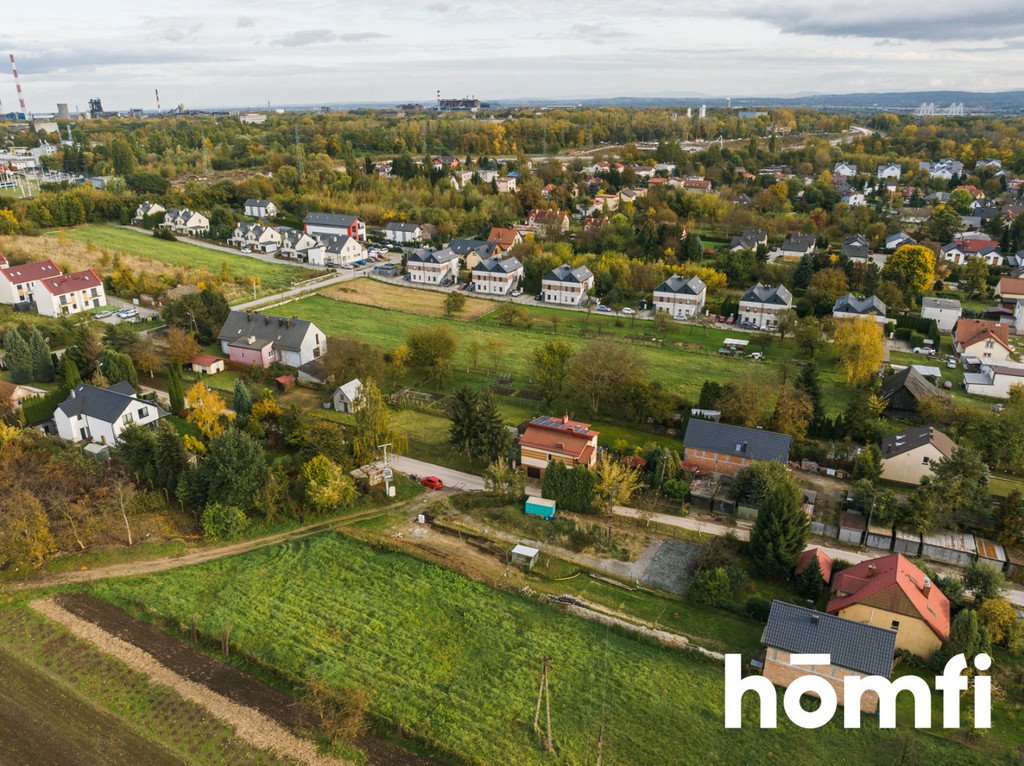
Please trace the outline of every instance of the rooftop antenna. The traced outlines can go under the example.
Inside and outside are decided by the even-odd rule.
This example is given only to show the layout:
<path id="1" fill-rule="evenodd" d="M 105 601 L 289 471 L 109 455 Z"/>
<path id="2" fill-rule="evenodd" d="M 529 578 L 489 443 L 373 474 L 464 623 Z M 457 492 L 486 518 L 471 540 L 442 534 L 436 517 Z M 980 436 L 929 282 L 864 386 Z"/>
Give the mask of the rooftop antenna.
<path id="1" fill-rule="evenodd" d="M 14 52 L 11 52 L 9 56 L 11 64 L 13 76 L 15 81 L 21 111 L 24 113 L 26 118 L 28 118 L 28 113 L 19 76 L 16 65 Z"/>
<path id="2" fill-rule="evenodd" d="M 158 89 L 155 89 L 156 107 L 158 116 L 162 112 L 161 107 L 159 93 Z"/>

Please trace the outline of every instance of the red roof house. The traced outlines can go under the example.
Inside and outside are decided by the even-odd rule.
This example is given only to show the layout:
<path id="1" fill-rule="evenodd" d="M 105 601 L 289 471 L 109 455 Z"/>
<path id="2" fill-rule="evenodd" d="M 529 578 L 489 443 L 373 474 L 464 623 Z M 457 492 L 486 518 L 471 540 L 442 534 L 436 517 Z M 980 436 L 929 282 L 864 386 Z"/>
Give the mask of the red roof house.
<path id="1" fill-rule="evenodd" d="M 567 415 L 560 418 L 545 416 L 535 418 L 527 424 L 519 439 L 521 464 L 525 467 L 529 476 L 539 478 L 552 460 L 561 462 L 571 467 L 578 465 L 593 466 L 597 458 L 597 448 L 598 432 L 591 430 L 590 424 L 570 420 Z"/>

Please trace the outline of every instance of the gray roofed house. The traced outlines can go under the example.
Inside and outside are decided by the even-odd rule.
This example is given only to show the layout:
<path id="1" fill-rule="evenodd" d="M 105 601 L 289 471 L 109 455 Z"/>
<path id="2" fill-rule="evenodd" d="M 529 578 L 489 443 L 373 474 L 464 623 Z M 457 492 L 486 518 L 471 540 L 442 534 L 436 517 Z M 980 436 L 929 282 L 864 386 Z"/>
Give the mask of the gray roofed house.
<path id="1" fill-rule="evenodd" d="M 852 259 L 866 259 L 870 254 L 870 244 L 867 238 L 859 233 L 846 238 L 841 248 L 841 253 Z"/>
<path id="2" fill-rule="evenodd" d="M 868 316 L 873 315 L 884 320 L 887 310 L 886 304 L 874 295 L 862 298 L 849 293 L 836 300 L 833 309 L 833 317 Z"/>
<path id="3" fill-rule="evenodd" d="M 480 272 L 509 274 L 524 268 L 522 263 L 515 257 L 502 258 L 495 256 L 481 261 L 471 270 Z"/>
<path id="4" fill-rule="evenodd" d="M 767 244 L 767 231 L 763 229 L 745 229 L 742 234 L 733 236 L 729 245 L 729 249 L 733 251 L 743 249 L 756 250 L 759 245 Z"/>
<path id="5" fill-rule="evenodd" d="M 666 280 L 654 289 L 654 293 L 662 292 L 667 293 L 691 295 L 697 296 L 706 290 L 706 284 L 697 276 L 687 278 L 679 275 L 672 275 Z"/>
<path id="6" fill-rule="evenodd" d="M 802 255 L 811 253 L 815 250 L 817 241 L 815 236 L 811 234 L 795 233 L 791 233 L 786 236 L 780 248 L 784 256 Z"/>
<path id="7" fill-rule="evenodd" d="M 323 225 L 348 228 L 359 220 L 356 216 L 345 214 L 323 213 L 308 213 L 303 220 L 304 225 Z"/>
<path id="8" fill-rule="evenodd" d="M 572 268 L 567 264 L 562 264 L 551 271 L 543 278 L 546 280 L 582 284 L 593 278 L 593 274 L 589 268 L 585 266 L 580 266 Z"/>
<path id="9" fill-rule="evenodd" d="M 114 445 L 124 428 L 131 424 L 146 426 L 153 424 L 168 413 L 152 402 L 140 399 L 129 382 L 118 382 L 107 388 L 102 388 L 80 383 L 57 408 L 54 414 L 54 419 L 59 435 L 67 441 L 95 441 L 105 444 Z"/>
<path id="10" fill-rule="evenodd" d="M 747 302 L 785 306 L 789 307 L 792 303 L 792 293 L 783 285 L 772 287 L 758 283 L 744 292 L 740 300 L 742 302 Z"/>
<path id="11" fill-rule="evenodd" d="M 391 231 L 409 233 L 415 233 L 420 231 L 419 224 L 392 221 L 387 223 L 384 228 L 385 231 Z"/>
<path id="12" fill-rule="evenodd" d="M 475 253 L 483 258 L 488 258 L 495 254 L 496 243 L 485 240 L 467 239 L 454 239 L 447 246 L 458 255 L 465 256 L 471 253 Z"/>
<path id="13" fill-rule="evenodd" d="M 763 645 L 792 654 L 829 654 L 831 665 L 859 673 L 889 677 L 892 671 L 896 637 L 895 631 L 845 619 L 840 617 L 778 600 L 773 600 L 768 620 L 761 639 Z"/>
<path id="14" fill-rule="evenodd" d="M 458 259 L 459 254 L 450 248 L 445 248 L 437 250 L 429 248 L 420 248 L 408 254 L 407 263 L 442 264 L 448 263 L 454 259 Z"/>
<path id="15" fill-rule="evenodd" d="M 945 456 L 950 456 L 957 446 L 946 434 L 930 426 L 916 426 L 883 438 L 881 442 L 881 449 L 883 460 L 901 455 L 927 445 L 932 445 Z"/>
<path id="16" fill-rule="evenodd" d="M 732 475 L 755 460 L 780 462 L 786 464 L 793 438 L 788 435 L 765 430 L 691 418 L 688 422 L 683 441 L 685 448 L 685 461 L 707 471 Z"/>
<path id="17" fill-rule="evenodd" d="M 268 363 L 252 360 L 251 355 L 239 353 L 244 349 L 265 349 L 269 344 L 272 348 L 273 355 L 269 362 L 279 362 L 296 368 L 320 356 L 326 348 L 326 337 L 318 327 L 308 320 L 278 317 L 254 312 L 231 310 L 217 337 L 221 343 L 223 353 L 227 354 L 232 361 L 248 365 L 255 364 L 266 367 Z"/>

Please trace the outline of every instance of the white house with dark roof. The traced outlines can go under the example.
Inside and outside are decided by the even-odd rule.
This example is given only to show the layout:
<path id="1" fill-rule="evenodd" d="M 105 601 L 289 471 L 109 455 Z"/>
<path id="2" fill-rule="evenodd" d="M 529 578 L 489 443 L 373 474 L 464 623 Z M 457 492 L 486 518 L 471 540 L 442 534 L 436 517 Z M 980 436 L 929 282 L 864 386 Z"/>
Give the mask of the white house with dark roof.
<path id="1" fill-rule="evenodd" d="M 162 228 L 170 229 L 174 234 L 190 236 L 202 236 L 208 233 L 210 224 L 209 220 L 205 215 L 187 208 L 171 208 L 166 211 L 163 222 L 158 225 Z"/>
<path id="2" fill-rule="evenodd" d="M 60 438 L 70 442 L 96 442 L 107 445 L 116 445 L 119 436 L 128 425 L 152 426 L 167 413 L 152 402 L 138 398 L 133 387 L 128 382 L 119 382 L 107 388 L 101 388 L 81 383 L 71 391 L 67 399 L 58 406 L 54 413 L 54 419 Z"/>
<path id="3" fill-rule="evenodd" d="M 922 297 L 922 303 L 921 316 L 926 319 L 934 319 L 939 330 L 944 333 L 952 331 L 962 313 L 962 308 L 959 300 L 933 297 Z"/>
<path id="4" fill-rule="evenodd" d="M 862 298 L 849 293 L 836 300 L 833 309 L 832 316 L 837 319 L 847 319 L 871 316 L 877 321 L 883 324 L 887 321 L 886 316 L 887 307 L 883 301 L 874 295 Z"/>
<path id="5" fill-rule="evenodd" d="M 499 245 L 493 241 L 474 239 L 453 239 L 446 247 L 460 257 L 467 268 L 472 269 L 482 260 L 499 254 Z"/>
<path id="6" fill-rule="evenodd" d="M 227 241 L 227 245 L 243 248 L 247 248 L 256 252 L 273 253 L 280 249 L 282 242 L 282 234 L 272 227 L 256 223 L 239 222 L 234 229 L 231 236 Z"/>
<path id="7" fill-rule="evenodd" d="M 913 245 L 918 244 L 916 240 L 908 234 L 904 232 L 897 232 L 886 237 L 885 244 L 885 249 L 890 252 L 893 252 L 903 245 Z"/>
<path id="8" fill-rule="evenodd" d="M 391 221 L 386 224 L 383 229 L 383 237 L 389 241 L 400 243 L 406 243 L 422 241 L 425 238 L 423 230 L 417 223 L 408 223 L 395 221 Z"/>
<path id="9" fill-rule="evenodd" d="M 310 261 L 310 255 L 313 251 L 321 248 L 319 241 L 314 237 L 301 230 L 283 226 L 276 229 L 281 236 L 280 254 L 291 259 L 306 261 Z"/>
<path id="10" fill-rule="evenodd" d="M 577 306 L 581 305 L 594 285 L 594 276 L 590 269 L 585 266 L 572 268 L 566 263 L 552 270 L 542 279 L 541 288 L 541 294 L 544 302 L 551 304 Z"/>
<path id="11" fill-rule="evenodd" d="M 276 216 L 278 211 L 277 206 L 271 200 L 250 198 L 245 201 L 243 206 L 244 214 L 251 217 L 258 218 L 271 218 Z"/>
<path id="12" fill-rule="evenodd" d="M 927 170 L 931 178 L 945 180 L 950 180 L 964 173 L 964 164 L 960 161 L 949 158 L 944 158 L 934 163 L 922 162 L 921 169 Z"/>
<path id="13" fill-rule="evenodd" d="M 773 287 L 758 283 L 743 294 L 739 302 L 739 313 L 741 323 L 747 323 L 759 328 L 773 328 L 777 325 L 779 316 L 785 311 L 791 309 L 793 300 L 792 294 L 783 284 Z"/>
<path id="14" fill-rule="evenodd" d="M 845 239 L 841 248 L 841 253 L 847 257 L 856 260 L 865 260 L 869 258 L 870 254 L 870 242 L 863 234 L 854 234 Z"/>
<path id="15" fill-rule="evenodd" d="M 924 477 L 930 474 L 934 463 L 951 455 L 957 446 L 947 435 L 929 426 L 916 426 L 886 437 L 881 441 L 882 463 L 881 478 L 894 482 L 911 485 L 919 485 Z"/>
<path id="16" fill-rule="evenodd" d="M 899 180 L 902 173 L 902 168 L 900 164 L 894 163 L 884 163 L 878 165 L 876 172 L 876 177 L 881 180 L 884 179 L 890 179 Z"/>
<path id="17" fill-rule="evenodd" d="M 344 214 L 314 212 L 306 215 L 303 221 L 303 230 L 308 234 L 315 237 L 335 235 L 352 237 L 362 242 L 366 240 L 366 223 L 356 216 Z"/>
<path id="18" fill-rule="evenodd" d="M 741 250 L 755 250 L 760 246 L 767 246 L 768 242 L 768 235 L 765 229 L 749 228 L 744 230 L 742 234 L 733 236 L 730 242 L 729 250 L 733 252 Z"/>
<path id="19" fill-rule="evenodd" d="M 316 325 L 307 320 L 279 317 L 252 312 L 231 310 L 218 335 L 222 351 L 234 363 L 250 366 L 268 367 L 276 362 L 296 368 L 321 356 L 326 349 L 326 337 Z"/>
<path id="20" fill-rule="evenodd" d="M 785 238 L 782 244 L 774 254 L 774 257 L 784 260 L 798 260 L 804 256 L 814 253 L 817 243 L 814 234 L 790 233 Z"/>
<path id="21" fill-rule="evenodd" d="M 684 319 L 699 315 L 704 306 L 707 292 L 706 286 L 700 278 L 696 276 L 687 278 L 677 275 L 673 275 L 654 289 L 653 294 L 653 302 L 655 311 L 667 311 L 674 319 Z"/>
<path id="22" fill-rule="evenodd" d="M 471 282 L 475 293 L 487 295 L 507 295 L 517 288 L 524 275 L 524 266 L 516 257 L 501 258 L 496 256 L 480 262 L 472 270 Z"/>
<path id="23" fill-rule="evenodd" d="M 319 247 L 310 249 L 307 254 L 309 263 L 318 266 L 346 266 L 364 258 L 364 247 L 359 241 L 349 235 L 330 235 L 319 238 Z"/>
<path id="24" fill-rule="evenodd" d="M 840 161 L 835 163 L 833 170 L 833 174 L 846 178 L 850 178 L 856 176 L 858 172 L 857 164 Z"/>
<path id="25" fill-rule="evenodd" d="M 977 372 L 968 372 L 964 374 L 964 387 L 967 393 L 993 398 L 1008 399 L 1012 387 L 1024 384 L 1024 364 L 1010 361 L 993 361 L 983 363 Z"/>
<path id="26" fill-rule="evenodd" d="M 158 203 L 154 203 L 146 201 L 138 205 L 134 216 L 132 220 L 133 225 L 142 223 L 147 216 L 166 213 L 166 209 Z"/>
<path id="27" fill-rule="evenodd" d="M 406 271 L 409 275 L 412 283 L 447 286 L 454 283 L 458 280 L 459 264 L 459 256 L 450 248 L 436 250 L 429 248 L 422 248 L 409 253 L 406 263 Z"/>

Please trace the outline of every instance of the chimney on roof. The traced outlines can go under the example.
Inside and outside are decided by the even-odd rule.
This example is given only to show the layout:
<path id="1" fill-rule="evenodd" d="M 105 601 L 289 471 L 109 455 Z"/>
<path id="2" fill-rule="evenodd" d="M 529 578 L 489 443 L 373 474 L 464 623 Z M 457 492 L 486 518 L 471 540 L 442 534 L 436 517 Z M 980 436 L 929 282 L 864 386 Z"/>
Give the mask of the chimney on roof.
<path id="1" fill-rule="evenodd" d="M 927 597 L 929 596 L 932 589 L 932 582 L 930 578 L 926 576 L 924 579 L 921 589 L 922 594 Z"/>
<path id="2" fill-rule="evenodd" d="M 563 413 L 562 423 L 566 425 L 569 423 L 569 417 L 567 413 L 565 413 L 564 415 Z"/>
<path id="3" fill-rule="evenodd" d="M 818 612 L 814 612 L 810 617 L 811 623 L 816 625 L 819 623 L 820 619 L 820 615 Z"/>
<path id="4" fill-rule="evenodd" d="M 874 577 L 877 572 L 877 568 L 875 564 L 872 563 L 867 566 L 867 577 Z"/>

